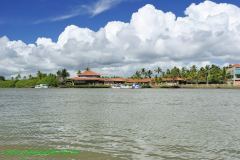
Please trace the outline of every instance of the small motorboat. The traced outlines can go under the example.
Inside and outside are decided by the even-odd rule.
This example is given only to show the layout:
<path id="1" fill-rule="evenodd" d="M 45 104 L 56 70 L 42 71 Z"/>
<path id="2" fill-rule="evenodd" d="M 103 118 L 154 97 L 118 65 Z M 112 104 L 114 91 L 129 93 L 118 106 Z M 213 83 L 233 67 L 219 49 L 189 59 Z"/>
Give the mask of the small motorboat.
<path id="1" fill-rule="evenodd" d="M 46 89 L 50 87 L 46 84 L 40 84 L 38 85 L 37 85 L 33 88 L 42 89 Z"/>
<path id="2" fill-rule="evenodd" d="M 116 84 L 112 85 L 111 84 L 111 88 L 116 89 L 120 89 L 122 87 L 120 85 Z"/>
<path id="3" fill-rule="evenodd" d="M 133 86 L 125 85 L 121 85 L 120 88 L 123 89 L 131 89 L 132 87 Z"/>
<path id="4" fill-rule="evenodd" d="M 142 87 L 138 84 L 133 84 L 132 87 L 132 89 L 140 89 Z"/>
<path id="5" fill-rule="evenodd" d="M 131 89 L 132 87 L 132 86 L 121 84 L 115 84 L 111 86 L 111 88 L 118 89 Z"/>

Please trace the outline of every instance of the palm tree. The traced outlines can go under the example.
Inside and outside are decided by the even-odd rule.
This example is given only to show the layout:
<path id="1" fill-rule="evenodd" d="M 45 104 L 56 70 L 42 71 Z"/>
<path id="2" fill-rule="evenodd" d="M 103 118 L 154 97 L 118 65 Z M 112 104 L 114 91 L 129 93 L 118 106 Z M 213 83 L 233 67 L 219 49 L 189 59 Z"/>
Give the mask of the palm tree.
<path id="1" fill-rule="evenodd" d="M 228 78 L 229 78 L 229 74 L 231 74 L 227 72 L 226 67 L 223 67 L 222 72 L 222 79 L 223 83 L 226 83 Z"/>
<path id="2" fill-rule="evenodd" d="M 32 75 L 30 74 L 29 73 L 28 79 L 32 79 Z"/>
<path id="3" fill-rule="evenodd" d="M 21 78 L 21 76 L 19 72 L 15 79 L 18 80 L 22 79 Z"/>
<path id="4" fill-rule="evenodd" d="M 151 70 L 148 70 L 146 74 L 147 76 L 147 77 L 151 78 L 151 77 L 153 73 Z"/>
<path id="5" fill-rule="evenodd" d="M 4 81 L 5 79 L 5 77 L 4 76 L 0 76 L 0 80 Z"/>
<path id="6" fill-rule="evenodd" d="M 70 75 L 66 69 L 65 68 L 61 70 L 58 70 L 57 73 L 57 77 L 59 78 L 60 82 L 64 82 L 62 81 L 66 80 L 66 78 L 70 76 Z"/>
<path id="7" fill-rule="evenodd" d="M 41 71 L 37 71 L 37 78 L 42 79 L 42 75 Z"/>
<path id="8" fill-rule="evenodd" d="M 197 85 L 198 83 L 198 71 L 196 65 L 193 65 L 190 69 L 190 77 L 193 83 L 194 80 Z"/>
<path id="9" fill-rule="evenodd" d="M 78 70 L 77 73 L 78 75 L 81 74 L 81 70 Z"/>
<path id="10" fill-rule="evenodd" d="M 180 71 L 180 69 L 179 68 L 175 66 L 176 67 L 172 68 L 170 72 L 171 72 L 170 77 L 174 80 L 175 80 L 181 76 Z"/>
<path id="11" fill-rule="evenodd" d="M 210 66 L 208 65 L 205 66 L 206 74 L 205 72 L 206 76 L 206 84 L 208 85 L 209 84 L 209 80 L 210 70 Z"/>
<path id="12" fill-rule="evenodd" d="M 157 67 L 154 71 L 159 75 L 161 72 L 162 74 L 162 69 L 159 67 Z"/>
<path id="13" fill-rule="evenodd" d="M 141 78 L 141 72 L 140 71 L 136 71 L 135 74 L 135 76 L 134 77 L 138 79 Z"/>
<path id="14" fill-rule="evenodd" d="M 62 70 L 62 76 L 64 79 L 64 80 L 71 75 L 69 73 L 65 68 Z"/>
<path id="15" fill-rule="evenodd" d="M 145 77 L 146 77 L 146 69 L 144 68 L 142 68 L 141 71 L 142 76 Z"/>

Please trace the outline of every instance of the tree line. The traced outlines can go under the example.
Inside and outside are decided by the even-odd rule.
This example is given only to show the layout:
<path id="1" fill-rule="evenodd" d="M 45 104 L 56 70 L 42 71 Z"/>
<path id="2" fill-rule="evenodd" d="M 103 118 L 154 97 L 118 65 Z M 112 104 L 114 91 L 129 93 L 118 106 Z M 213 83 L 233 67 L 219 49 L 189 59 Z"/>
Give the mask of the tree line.
<path id="1" fill-rule="evenodd" d="M 148 70 L 145 68 L 138 70 L 132 75 L 132 78 L 142 79 L 143 78 L 155 78 L 156 81 L 160 83 L 165 78 L 170 78 L 174 80 L 174 79 L 181 78 L 185 80 L 189 83 L 196 83 L 194 84 L 204 83 L 209 84 L 207 83 L 215 84 L 219 84 L 226 83 L 226 81 L 232 76 L 226 71 L 227 67 L 221 67 L 213 64 L 211 65 L 207 65 L 203 67 L 198 68 L 196 65 L 192 65 L 192 66 L 188 68 L 186 67 L 182 67 L 180 68 L 175 66 L 175 67 L 168 69 L 167 68 L 164 72 L 162 68 L 158 67 L 152 70 Z"/>
<path id="2" fill-rule="evenodd" d="M 198 68 L 195 64 L 190 67 L 175 67 L 164 70 L 159 67 L 154 68 L 156 69 L 149 70 L 145 68 L 136 71 L 131 77 L 132 78 L 140 79 L 145 78 L 154 78 L 156 83 L 161 83 L 164 78 L 170 78 L 174 80 L 181 78 L 185 80 L 189 83 L 196 84 L 221 84 L 226 82 L 231 76 L 227 71 L 227 67 L 221 67 L 213 64 L 211 65 L 207 65 L 203 67 Z M 52 87 L 57 87 L 61 85 L 64 85 L 67 79 L 70 75 L 66 68 L 61 70 L 58 70 L 55 74 L 51 73 L 47 74 L 40 71 L 37 72 L 35 76 L 30 75 L 22 77 L 19 73 L 16 77 L 12 77 L 11 80 L 6 80 L 4 76 L 0 76 L 0 88 L 8 88 L 12 87 L 23 88 L 33 87 L 38 84 L 47 84 Z M 82 72 L 78 69 L 77 74 L 79 74 Z M 86 70 L 90 70 L 90 68 L 86 68 Z"/>
<path id="3" fill-rule="evenodd" d="M 39 84 L 47 84 L 52 87 L 56 87 L 64 84 L 66 80 L 70 75 L 67 69 L 57 70 L 56 74 L 50 73 L 49 74 L 38 71 L 36 74 L 36 76 L 32 76 L 30 73 L 28 76 L 23 76 L 22 78 L 21 74 L 17 74 L 15 77 L 11 77 L 11 80 L 6 80 L 4 76 L 0 76 L 0 88 L 15 88 L 13 87 L 20 88 L 29 88 Z"/>

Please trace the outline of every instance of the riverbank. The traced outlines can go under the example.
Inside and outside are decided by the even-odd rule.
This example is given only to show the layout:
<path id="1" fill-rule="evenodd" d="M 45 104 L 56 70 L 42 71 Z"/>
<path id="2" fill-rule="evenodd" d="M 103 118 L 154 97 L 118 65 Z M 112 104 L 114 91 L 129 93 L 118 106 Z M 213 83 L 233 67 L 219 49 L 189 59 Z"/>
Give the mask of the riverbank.
<path id="1" fill-rule="evenodd" d="M 189 84 L 187 85 L 180 85 L 180 88 L 193 89 L 240 89 L 240 86 L 236 86 L 225 84 L 208 84 L 210 85 L 202 84 Z"/>
<path id="2" fill-rule="evenodd" d="M 94 88 L 111 88 L 111 85 L 100 84 L 96 85 L 73 85 L 68 83 L 64 84 L 58 84 L 58 82 L 53 78 L 45 78 L 47 79 L 37 80 L 39 79 L 23 80 L 10 80 L 0 81 L 0 88 L 34 88 L 36 84 L 40 84 L 42 82 L 49 85 L 49 88 Z M 227 84 L 208 84 L 210 85 L 204 84 L 184 84 L 180 85 L 168 84 L 160 84 L 156 85 L 142 85 L 142 88 L 160 88 L 158 89 L 165 88 L 176 88 L 197 89 L 240 89 L 240 86 L 235 86 Z"/>
<path id="3" fill-rule="evenodd" d="M 179 88 L 186 89 L 240 89 L 240 86 L 235 86 L 224 84 L 208 84 L 210 85 L 202 84 L 188 84 L 184 85 L 163 85 L 155 86 L 152 88 L 157 88 L 161 89 L 162 87 L 162 89 L 166 88 L 170 88 L 174 89 L 175 87 L 175 89 Z"/>

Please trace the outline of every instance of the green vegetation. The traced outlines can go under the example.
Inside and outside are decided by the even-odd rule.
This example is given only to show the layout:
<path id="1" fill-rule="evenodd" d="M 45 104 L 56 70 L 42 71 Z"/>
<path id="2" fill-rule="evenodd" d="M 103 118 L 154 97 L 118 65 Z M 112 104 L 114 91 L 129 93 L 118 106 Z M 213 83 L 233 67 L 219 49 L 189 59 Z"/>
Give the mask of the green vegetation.
<path id="1" fill-rule="evenodd" d="M 4 81 L 5 79 L 5 77 L 4 76 L 0 76 L 0 81 Z"/>
<path id="2" fill-rule="evenodd" d="M 195 64 L 190 67 L 175 67 L 164 70 L 157 66 L 154 70 L 150 70 L 143 68 L 135 72 L 135 73 L 131 78 L 143 79 L 144 78 L 154 78 L 154 84 L 148 85 L 143 85 L 142 88 L 149 88 L 153 86 L 162 87 L 164 88 L 169 86 L 163 83 L 167 79 L 175 81 L 180 78 L 184 82 L 180 84 L 197 84 L 195 85 L 204 84 L 226 84 L 228 79 L 232 77 L 226 71 L 227 67 L 221 67 L 214 65 L 207 65 L 203 67 L 198 68 Z M 38 71 L 35 76 L 30 75 L 28 76 L 22 76 L 18 74 L 10 80 L 5 80 L 6 77 L 0 76 L 0 88 L 31 88 L 39 84 L 46 84 L 51 87 L 72 88 L 109 88 L 109 85 L 72 85 L 72 81 L 67 79 L 69 76 L 67 69 L 57 70 L 56 74 L 51 74 L 53 73 L 48 74 Z M 78 69 L 77 74 L 79 74 L 82 72 Z M 90 68 L 86 68 L 86 70 L 90 70 Z M 117 77 L 110 77 L 115 79 Z M 101 77 L 104 78 L 110 78 L 108 77 Z M 171 87 L 176 87 L 175 85 Z"/>
<path id="3" fill-rule="evenodd" d="M 47 76 L 39 80 L 38 80 L 36 84 L 47 84 L 52 87 L 57 87 L 59 84 L 59 82 L 56 76 L 50 75 L 48 76 Z"/>
<path id="4" fill-rule="evenodd" d="M 61 85 L 65 84 L 66 80 L 66 79 L 69 75 L 68 71 L 65 69 L 63 69 L 56 72 L 58 73 L 55 74 L 49 74 L 43 73 L 40 71 L 37 72 L 35 77 L 34 77 L 31 75 L 28 76 L 28 79 L 25 75 L 22 79 L 21 77 L 22 77 L 19 73 L 14 79 L 13 76 L 11 80 L 5 80 L 5 78 L 4 77 L 0 79 L 0 88 L 31 88 L 38 84 L 46 84 L 51 87 L 57 87 L 60 85 Z"/>
<path id="5" fill-rule="evenodd" d="M 14 88 L 15 86 L 16 81 L 14 80 L 6 80 L 4 81 L 0 81 L 0 88 Z"/>
<path id="6" fill-rule="evenodd" d="M 222 67 L 222 68 L 218 66 L 213 64 L 214 65 L 207 65 L 198 69 L 196 65 L 194 65 L 188 68 L 184 67 L 180 68 L 176 67 L 170 68 L 172 69 L 167 69 L 164 71 L 159 67 L 158 67 L 152 71 L 151 70 L 147 70 L 143 68 L 138 71 L 136 71 L 132 78 L 140 78 L 138 79 L 145 78 L 151 78 L 153 77 L 153 73 L 155 73 L 155 78 L 156 82 L 161 83 L 162 79 L 165 78 L 170 78 L 174 80 L 174 79 L 181 78 L 185 79 L 189 84 L 224 84 L 230 77 L 230 76 L 226 71 L 226 67 Z"/>
<path id="7" fill-rule="evenodd" d="M 38 79 L 30 79 L 28 80 L 20 80 L 16 81 L 15 86 L 17 88 L 30 88 L 35 86 L 38 81 Z"/>

